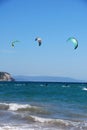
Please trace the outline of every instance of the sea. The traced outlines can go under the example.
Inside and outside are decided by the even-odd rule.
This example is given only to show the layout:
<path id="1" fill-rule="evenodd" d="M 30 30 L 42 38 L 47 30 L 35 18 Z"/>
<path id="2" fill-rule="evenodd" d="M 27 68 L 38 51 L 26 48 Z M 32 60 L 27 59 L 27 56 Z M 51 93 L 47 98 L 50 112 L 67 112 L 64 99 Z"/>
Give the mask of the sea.
<path id="1" fill-rule="evenodd" d="M 0 82 L 0 130 L 87 130 L 87 83 L 69 83 L 49 82 Z"/>

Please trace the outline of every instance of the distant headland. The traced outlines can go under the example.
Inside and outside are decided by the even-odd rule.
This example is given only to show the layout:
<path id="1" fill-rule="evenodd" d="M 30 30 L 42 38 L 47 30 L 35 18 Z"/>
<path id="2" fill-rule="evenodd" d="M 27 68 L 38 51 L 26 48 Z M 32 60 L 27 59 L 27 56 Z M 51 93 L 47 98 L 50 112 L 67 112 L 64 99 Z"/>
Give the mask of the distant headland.
<path id="1" fill-rule="evenodd" d="M 0 72 L 0 81 L 15 81 L 15 80 L 9 73 L 5 72 Z"/>
<path id="2" fill-rule="evenodd" d="M 17 75 L 13 77 L 16 79 L 14 80 L 19 81 L 24 81 L 37 82 L 69 82 L 74 83 L 72 82 L 77 83 L 79 82 L 80 83 L 86 82 L 86 81 L 72 78 L 68 77 L 52 76 L 28 76 L 18 75 L 20 76 Z"/>

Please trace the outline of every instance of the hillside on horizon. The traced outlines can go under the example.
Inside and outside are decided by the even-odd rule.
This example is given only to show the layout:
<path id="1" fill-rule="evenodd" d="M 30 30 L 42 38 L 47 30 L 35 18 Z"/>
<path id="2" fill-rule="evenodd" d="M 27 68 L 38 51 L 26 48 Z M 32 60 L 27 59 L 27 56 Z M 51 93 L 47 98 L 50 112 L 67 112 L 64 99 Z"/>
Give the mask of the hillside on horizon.
<path id="1" fill-rule="evenodd" d="M 38 81 L 45 82 L 87 82 L 82 80 L 81 80 L 68 77 L 64 77 L 54 76 L 30 76 L 16 75 L 18 76 L 13 76 L 16 82 L 17 81 L 33 81 L 40 82 Z"/>

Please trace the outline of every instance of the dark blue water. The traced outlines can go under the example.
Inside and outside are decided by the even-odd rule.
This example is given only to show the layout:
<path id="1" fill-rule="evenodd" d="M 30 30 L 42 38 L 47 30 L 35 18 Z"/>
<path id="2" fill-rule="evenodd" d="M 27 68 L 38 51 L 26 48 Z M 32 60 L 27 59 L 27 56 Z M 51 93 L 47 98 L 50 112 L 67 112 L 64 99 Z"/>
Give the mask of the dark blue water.
<path id="1" fill-rule="evenodd" d="M 22 130 L 26 129 L 33 130 L 31 129 L 40 130 L 53 130 L 51 129 L 60 130 L 87 130 L 87 84 L 85 83 L 54 83 L 36 82 L 0 82 L 0 125 L 2 130 L 6 129 L 19 130 L 19 128 Z"/>

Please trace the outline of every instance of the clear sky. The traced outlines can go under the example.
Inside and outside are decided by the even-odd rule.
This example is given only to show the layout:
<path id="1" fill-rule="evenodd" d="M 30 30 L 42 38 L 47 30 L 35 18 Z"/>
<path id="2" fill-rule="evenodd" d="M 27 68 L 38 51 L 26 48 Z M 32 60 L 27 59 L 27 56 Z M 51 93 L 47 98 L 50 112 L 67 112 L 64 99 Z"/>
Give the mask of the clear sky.
<path id="1" fill-rule="evenodd" d="M 70 77 L 78 79 L 86 80 L 87 82 L 87 4 L 86 0 L 0 0 L 0 71 L 5 71 L 12 74 L 13 75 L 22 75 L 37 76 L 35 75 L 42 76 L 57 76 Z M 79 45 L 78 47 L 75 51 L 73 43 L 70 43 L 66 41 L 69 37 L 73 37 L 77 38 Z M 39 47 L 35 39 L 38 36 L 42 38 L 42 45 Z M 11 43 L 11 42 L 15 40 L 17 40 L 21 41 L 19 43 L 15 43 L 15 48 L 12 48 Z"/>

